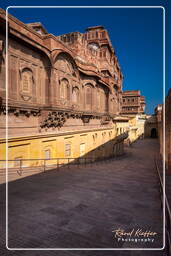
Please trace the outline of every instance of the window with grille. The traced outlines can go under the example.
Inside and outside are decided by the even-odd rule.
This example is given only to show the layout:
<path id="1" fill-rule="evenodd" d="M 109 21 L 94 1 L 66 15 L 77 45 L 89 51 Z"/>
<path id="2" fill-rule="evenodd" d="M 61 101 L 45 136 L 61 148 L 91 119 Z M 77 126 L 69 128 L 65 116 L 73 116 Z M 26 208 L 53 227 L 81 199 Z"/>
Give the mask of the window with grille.
<path id="1" fill-rule="evenodd" d="M 81 143 L 80 146 L 80 156 L 83 156 L 85 153 L 85 143 Z"/>
<path id="2" fill-rule="evenodd" d="M 92 99 L 93 101 L 92 94 L 92 86 L 90 85 L 86 85 L 86 86 L 85 90 L 86 88 L 85 93 L 85 101 L 87 109 L 91 110 L 92 104 Z"/>
<path id="3" fill-rule="evenodd" d="M 71 156 L 71 144 L 69 143 L 67 144 L 65 144 L 65 157 L 67 157 Z"/>

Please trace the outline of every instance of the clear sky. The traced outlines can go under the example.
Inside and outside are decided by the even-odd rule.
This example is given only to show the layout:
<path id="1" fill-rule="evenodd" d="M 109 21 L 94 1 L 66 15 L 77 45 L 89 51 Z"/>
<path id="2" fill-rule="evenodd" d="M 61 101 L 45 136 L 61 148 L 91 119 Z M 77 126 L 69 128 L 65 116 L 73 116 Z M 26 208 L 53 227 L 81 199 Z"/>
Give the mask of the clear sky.
<path id="1" fill-rule="evenodd" d="M 163 8 L 141 8 L 137 9 L 129 8 L 108 8 L 104 9 L 94 8 L 89 9 L 85 8 L 49 9 L 18 9 L 9 9 L 9 13 L 10 13 L 25 23 L 36 22 L 40 22 L 44 25 L 48 32 L 57 35 L 75 31 L 84 32 L 84 29 L 90 26 L 103 25 L 108 31 L 122 70 L 124 77 L 123 86 L 123 90 L 135 90 L 139 89 L 146 99 L 146 113 L 153 113 L 156 105 L 162 102 L 163 95 L 162 91 L 163 85 Z M 121 5 L 136 5 L 138 4 L 143 6 L 147 5 L 166 6 L 166 16 L 170 11 L 167 0 L 159 1 L 161 0 L 134 1 L 124 0 L 120 1 L 116 0 L 108 0 L 104 1 L 100 0 L 88 1 L 52 1 L 54 0 L 44 1 L 28 0 L 22 1 L 9 1 L 5 0 L 1 6 L 3 9 L 10 5 L 64 5 L 102 5 L 108 5 L 112 6 Z M 166 94 L 169 87 L 169 71 L 166 77 Z M 169 69 L 169 58 L 167 57 L 167 72 Z M 169 54 L 168 50 L 165 54 Z"/>

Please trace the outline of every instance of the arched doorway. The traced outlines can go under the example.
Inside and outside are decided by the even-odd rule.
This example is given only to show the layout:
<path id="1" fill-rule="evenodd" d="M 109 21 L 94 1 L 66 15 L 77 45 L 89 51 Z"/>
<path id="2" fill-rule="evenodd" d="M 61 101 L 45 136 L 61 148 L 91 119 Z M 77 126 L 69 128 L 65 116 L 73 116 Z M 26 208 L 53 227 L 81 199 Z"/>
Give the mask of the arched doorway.
<path id="1" fill-rule="evenodd" d="M 152 128 L 151 131 L 151 138 L 157 138 L 157 132 L 156 128 Z"/>

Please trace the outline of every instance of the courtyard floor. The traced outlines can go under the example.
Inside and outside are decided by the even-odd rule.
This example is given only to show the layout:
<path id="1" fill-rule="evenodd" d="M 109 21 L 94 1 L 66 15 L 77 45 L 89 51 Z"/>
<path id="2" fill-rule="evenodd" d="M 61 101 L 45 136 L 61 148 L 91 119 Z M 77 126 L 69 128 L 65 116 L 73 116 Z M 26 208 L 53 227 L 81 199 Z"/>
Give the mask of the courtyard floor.
<path id="1" fill-rule="evenodd" d="M 54 170 L 26 177 L 15 181 L 9 182 L 8 229 L 9 240 L 8 244 L 9 248 L 120 248 L 162 248 L 162 211 L 161 206 L 157 172 L 154 163 L 154 156 L 158 150 L 158 140 L 148 139 L 137 141 L 132 147 L 127 148 L 124 156 L 107 161 L 80 168 L 64 168 L 59 171 Z M 162 251 L 98 251 L 14 251 L 5 250 L 5 183 L 0 185 L 2 217 L 1 220 L 3 229 L 1 241 L 2 255 L 27 255 L 40 256 L 44 255 L 71 256 L 76 255 L 109 256 L 113 255 L 134 256 L 159 256 L 164 255 Z M 142 229 L 142 231 L 149 231 L 156 232 L 153 242 L 118 241 L 114 236 L 113 230 L 121 228 L 128 232 L 132 230 Z"/>

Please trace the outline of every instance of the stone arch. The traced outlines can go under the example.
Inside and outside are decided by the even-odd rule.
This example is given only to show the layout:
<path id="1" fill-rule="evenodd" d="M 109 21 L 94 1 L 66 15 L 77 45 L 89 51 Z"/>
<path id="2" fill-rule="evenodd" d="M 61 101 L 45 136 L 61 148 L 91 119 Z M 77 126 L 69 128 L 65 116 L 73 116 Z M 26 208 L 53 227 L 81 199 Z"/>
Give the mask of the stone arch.
<path id="1" fill-rule="evenodd" d="M 66 73 L 72 76 L 76 77 L 78 76 L 78 72 L 76 64 L 72 56 L 66 52 L 61 52 L 55 56 L 54 59 L 54 65 L 53 63 L 54 68 L 55 68 L 59 71 Z"/>

